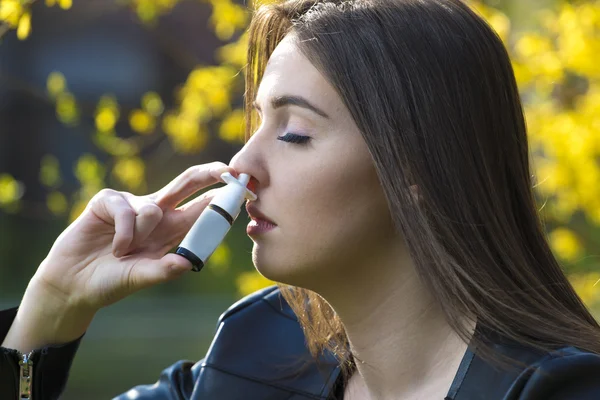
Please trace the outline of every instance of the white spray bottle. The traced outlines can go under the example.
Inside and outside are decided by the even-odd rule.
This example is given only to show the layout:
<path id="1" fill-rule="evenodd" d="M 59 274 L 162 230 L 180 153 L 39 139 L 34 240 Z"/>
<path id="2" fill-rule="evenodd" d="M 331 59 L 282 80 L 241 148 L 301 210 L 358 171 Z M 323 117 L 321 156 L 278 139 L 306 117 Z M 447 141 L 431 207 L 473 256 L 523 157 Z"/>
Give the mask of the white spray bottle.
<path id="1" fill-rule="evenodd" d="M 240 174 L 238 179 L 234 178 L 228 171 L 220 176 L 228 184 L 219 189 L 216 195 L 203 211 L 177 249 L 175 253 L 181 255 L 192 263 L 192 271 L 197 272 L 201 270 L 208 259 L 223 240 L 238 216 L 242 205 L 246 199 L 253 201 L 257 199 L 256 195 L 246 187 L 250 179 L 249 174 Z"/>

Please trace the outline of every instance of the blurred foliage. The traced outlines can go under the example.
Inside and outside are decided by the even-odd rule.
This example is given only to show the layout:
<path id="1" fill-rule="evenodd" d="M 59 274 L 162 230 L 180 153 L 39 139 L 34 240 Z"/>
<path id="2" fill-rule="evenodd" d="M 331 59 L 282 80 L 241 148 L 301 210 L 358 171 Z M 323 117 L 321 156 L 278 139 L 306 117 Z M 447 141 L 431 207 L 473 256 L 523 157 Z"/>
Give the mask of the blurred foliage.
<path id="1" fill-rule="evenodd" d="M 198 0 L 213 7 L 209 23 L 218 39 L 229 42 L 217 49 L 218 65 L 198 65 L 190 72 L 186 81 L 174 90 L 175 107 L 167 108 L 159 95 L 151 90 L 142 96 L 139 107 L 131 110 L 123 110 L 115 96 L 108 93 L 98 99 L 93 115 L 95 129 L 91 134 L 94 144 L 111 158 L 110 162 L 103 163 L 92 154 L 82 154 L 73 167 L 73 171 L 81 186 L 69 199 L 62 191 L 59 160 L 49 153 L 41 160 L 40 183 L 48 188 L 47 207 L 52 214 L 58 217 L 68 214 L 68 223 L 75 220 L 92 197 L 101 189 L 108 186 L 140 195 L 147 193 L 146 167 L 141 154 L 144 149 L 145 138 L 166 134 L 174 151 L 181 154 L 197 154 L 205 148 L 210 138 L 210 124 L 217 124 L 219 138 L 227 142 L 243 144 L 244 115 L 242 109 L 234 107 L 234 101 L 242 95 L 244 75 L 239 72 L 245 66 L 247 37 L 243 31 L 247 26 L 253 4 L 246 7 L 227 0 Z M 57 120 L 68 126 L 77 126 L 86 115 L 75 96 L 69 89 L 65 76 L 59 71 L 53 71 L 47 78 L 46 87 L 47 95 L 54 103 Z M 31 32 L 31 7 L 34 1 L 2 0 L 0 4 L 0 16 L 4 29 L 16 29 L 19 40 L 25 40 Z M 121 1 L 116 2 L 130 8 L 142 22 L 152 28 L 160 16 L 170 12 L 177 4 L 179 0 L 143 0 Z M 4 212 L 19 212 L 19 200 L 24 191 L 23 184 L 4 173 L 0 178 L 0 206 Z M 207 267 L 219 275 L 228 274 L 232 251 L 223 243 L 211 257 Z M 273 283 L 254 271 L 241 275 L 236 281 L 242 295 Z M 137 136 L 126 138 L 120 136 L 117 129 L 121 120 L 125 121 Z M 45 1 L 46 6 L 59 6 L 67 11 L 72 5 L 70 1 Z"/>
<path id="2" fill-rule="evenodd" d="M 589 306 L 600 302 L 600 286 L 593 287 L 600 279 L 595 251 L 600 241 L 600 171 L 597 160 L 600 149 L 600 69 L 597 65 L 600 52 L 600 1 L 558 2 L 556 6 L 538 12 L 535 26 L 526 31 L 515 31 L 507 14 L 474 0 L 469 2 L 496 30 L 510 53 L 526 111 L 533 162 L 535 186 L 552 248 L 561 260 L 579 294 Z M 184 154 L 194 154 L 202 151 L 208 142 L 212 124 L 217 123 L 219 139 L 233 143 L 243 143 L 243 111 L 233 103 L 242 94 L 247 38 L 244 32 L 256 2 L 243 6 L 229 0 L 196 0 L 210 5 L 213 11 L 209 22 L 217 37 L 226 43 L 216 53 L 219 65 L 212 66 L 198 65 L 190 72 L 186 81 L 174 90 L 175 106 L 167 109 L 157 92 L 148 92 L 141 98 L 139 108 L 123 111 L 112 94 L 101 96 L 94 111 L 95 129 L 92 133 L 95 145 L 114 159 L 106 166 L 90 154 L 82 154 L 73 170 L 82 187 L 69 199 L 62 193 L 58 161 L 53 155 L 48 155 L 41 161 L 40 182 L 49 189 L 47 207 L 56 216 L 68 213 L 70 222 L 79 215 L 91 197 L 107 185 L 107 178 L 121 189 L 143 195 L 147 189 L 144 161 L 140 155 L 145 137 L 167 135 L 174 151 Z M 57 119 L 67 125 L 77 125 L 83 114 L 61 71 L 54 71 L 47 78 L 47 94 L 54 101 Z M 0 4 L 0 35 L 12 29 L 22 41 L 31 34 L 31 5 L 36 0 L 3 0 Z M 180 0 L 114 0 L 119 4 L 132 10 L 144 24 L 152 26 L 160 16 L 169 13 Z M 18 212 L 23 185 L 7 174 L 0 174 L 0 207 L 7 212 Z M 246 294 L 272 283 L 254 271 L 240 274 L 236 279 L 240 294 Z M 220 273 L 227 273 L 231 252 L 224 244 L 213 254 L 211 266 Z M 119 120 L 125 120 L 138 136 L 126 139 L 118 135 L 117 128 Z M 69 10 L 72 0 L 46 0 L 45 5 Z"/>

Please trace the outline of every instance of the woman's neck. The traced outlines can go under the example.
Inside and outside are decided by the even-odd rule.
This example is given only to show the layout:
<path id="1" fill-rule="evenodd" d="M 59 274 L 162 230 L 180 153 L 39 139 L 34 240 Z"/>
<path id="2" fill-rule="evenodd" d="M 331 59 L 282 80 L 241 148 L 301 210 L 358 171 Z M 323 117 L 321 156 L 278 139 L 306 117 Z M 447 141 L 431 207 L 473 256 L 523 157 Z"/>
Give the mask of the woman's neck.
<path id="1" fill-rule="evenodd" d="M 326 293 L 320 293 L 332 306 L 343 322 L 357 366 L 356 374 L 347 387 L 349 398 L 380 400 L 414 399 L 416 395 L 443 391 L 441 398 L 445 396 L 466 350 L 467 346 L 449 326 L 441 309 L 421 284 L 411 264 L 405 263 L 400 265 L 396 261 L 387 268 L 379 263 L 377 268 L 356 268 L 360 273 L 346 276 Z"/>

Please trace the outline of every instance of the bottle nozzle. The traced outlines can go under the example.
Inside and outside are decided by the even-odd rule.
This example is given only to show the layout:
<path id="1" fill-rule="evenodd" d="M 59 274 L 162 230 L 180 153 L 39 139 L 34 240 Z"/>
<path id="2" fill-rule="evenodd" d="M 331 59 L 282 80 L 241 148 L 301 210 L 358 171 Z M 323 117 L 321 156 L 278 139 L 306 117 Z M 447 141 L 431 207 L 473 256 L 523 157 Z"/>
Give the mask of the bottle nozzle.
<path id="1" fill-rule="evenodd" d="M 247 174 L 241 173 L 238 179 L 238 180 L 243 186 L 247 186 L 248 182 L 249 184 L 250 176 Z"/>
<path id="2" fill-rule="evenodd" d="M 257 198 L 256 194 L 255 194 L 247 188 L 247 184 L 249 183 L 250 179 L 250 175 L 243 173 L 239 175 L 239 179 L 234 178 L 229 172 L 224 172 L 221 177 L 225 183 L 230 184 L 237 184 L 242 186 L 245 190 L 245 198 L 254 202 Z"/>

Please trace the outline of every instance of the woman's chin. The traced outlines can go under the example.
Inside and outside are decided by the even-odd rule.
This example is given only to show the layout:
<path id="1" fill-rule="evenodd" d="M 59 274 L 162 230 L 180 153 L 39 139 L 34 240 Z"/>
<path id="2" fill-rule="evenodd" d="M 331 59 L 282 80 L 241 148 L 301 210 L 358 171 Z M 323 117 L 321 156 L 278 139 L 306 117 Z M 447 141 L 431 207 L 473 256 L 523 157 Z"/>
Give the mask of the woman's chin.
<path id="1" fill-rule="evenodd" d="M 266 260 L 259 257 L 254 259 L 254 266 L 259 273 L 266 278 L 272 281 L 280 283 L 309 289 L 313 287 L 316 274 L 313 272 L 311 273 L 306 266 L 294 264 L 293 262 L 281 260 Z"/>
<path id="2" fill-rule="evenodd" d="M 289 269 L 289 265 L 281 264 L 271 263 L 264 260 L 259 259 L 254 261 L 254 265 L 256 269 L 261 275 L 270 280 L 280 283 L 293 285 L 293 273 Z"/>

